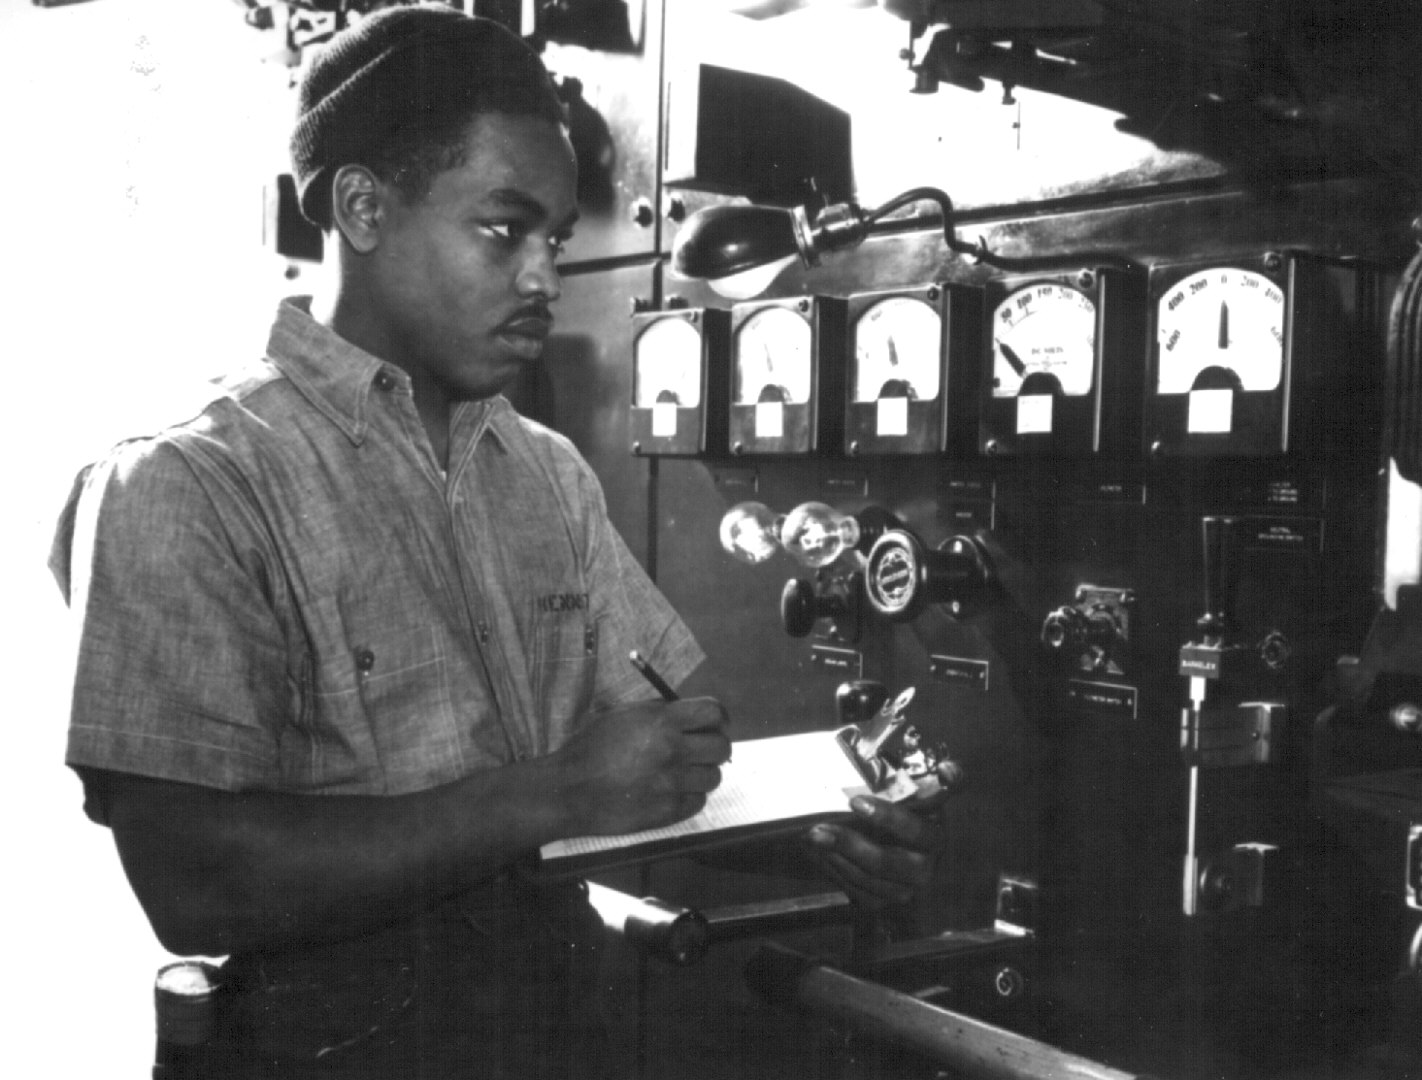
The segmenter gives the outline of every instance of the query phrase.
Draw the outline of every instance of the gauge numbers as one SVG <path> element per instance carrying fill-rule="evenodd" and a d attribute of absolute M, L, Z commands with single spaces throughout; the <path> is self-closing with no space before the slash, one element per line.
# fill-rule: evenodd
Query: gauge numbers
<path fill-rule="evenodd" d="M 1276 390 L 1280 383 L 1283 365 L 1285 302 L 1283 290 L 1266 276 L 1246 269 L 1221 266 L 1200 271 L 1183 278 L 1159 300 L 1157 315 L 1158 370 L 1156 391 L 1161 394 L 1183 394 L 1202 389 L 1228 389 L 1251 392 Z"/>
<path fill-rule="evenodd" d="M 992 324 L 994 361 L 992 392 L 994 397 L 1057 393 L 1074 398 L 1091 393 L 1095 375 L 1096 333 L 1096 307 L 1091 297 L 1062 283 L 1044 282 L 1027 286 L 1008 295 L 993 311 Z"/>

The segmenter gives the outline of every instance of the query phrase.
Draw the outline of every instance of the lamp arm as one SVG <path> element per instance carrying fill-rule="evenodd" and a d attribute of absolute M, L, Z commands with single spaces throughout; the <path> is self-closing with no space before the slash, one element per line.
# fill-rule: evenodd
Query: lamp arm
<path fill-rule="evenodd" d="M 931 201 L 939 205 L 943 220 L 943 240 L 952 251 L 998 269 L 1009 271 L 1042 271 L 1088 265 L 1113 267 L 1126 270 L 1139 269 L 1139 264 L 1124 256 L 1111 252 L 1078 252 L 1059 255 L 1019 258 L 999 255 L 991 251 L 980 237 L 976 244 L 960 240 L 955 235 L 955 215 L 950 197 L 940 189 L 929 187 L 916 187 L 903 192 L 876 209 L 861 215 L 866 234 L 882 231 L 873 227 L 892 212 L 914 202 Z"/>

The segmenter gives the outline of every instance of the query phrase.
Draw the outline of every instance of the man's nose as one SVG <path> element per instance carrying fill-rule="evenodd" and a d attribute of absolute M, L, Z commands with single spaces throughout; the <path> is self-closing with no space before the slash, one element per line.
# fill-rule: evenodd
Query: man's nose
<path fill-rule="evenodd" d="M 556 265 L 557 254 L 551 245 L 537 243 L 524 262 L 515 285 L 522 297 L 539 296 L 550 302 L 559 298 L 561 294 L 561 278 Z"/>

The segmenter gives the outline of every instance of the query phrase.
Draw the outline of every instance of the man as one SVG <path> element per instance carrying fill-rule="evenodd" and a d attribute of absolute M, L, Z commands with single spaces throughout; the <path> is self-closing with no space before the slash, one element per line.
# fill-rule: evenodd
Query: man
<path fill-rule="evenodd" d="M 313 63 L 301 88 L 291 151 L 304 211 L 333 237 L 338 271 L 331 296 L 281 305 L 264 359 L 230 376 L 199 416 L 122 446 L 83 474 L 62 520 L 53 566 L 82 625 L 67 760 L 84 778 L 87 813 L 112 830 L 127 875 L 163 946 L 180 955 L 228 956 L 210 1076 L 420 1077 L 594 1075 L 599 1027 L 589 1012 L 598 928 L 581 886 L 542 883 L 527 869 L 540 845 L 557 837 L 638 830 L 682 819 L 701 807 L 729 753 L 721 705 L 696 693 L 701 650 L 610 527 L 596 478 L 566 440 L 518 416 L 499 391 L 541 353 L 560 288 L 556 259 L 576 220 L 574 158 L 554 88 L 534 53 L 496 24 L 440 7 L 388 8 L 337 36 Z M 830 872 L 867 905 L 906 899 L 928 876 L 921 821 L 901 809 L 864 801 L 862 829 L 820 827 L 809 837 Z M 626 656 L 635 647 L 686 696 L 675 703 L 653 700 Z"/>

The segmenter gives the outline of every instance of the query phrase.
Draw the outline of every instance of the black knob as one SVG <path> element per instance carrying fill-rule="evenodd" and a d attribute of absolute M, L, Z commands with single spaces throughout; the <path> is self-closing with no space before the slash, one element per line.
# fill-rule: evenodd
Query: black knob
<path fill-rule="evenodd" d="M 790 579 L 784 586 L 781 599 L 781 618 L 786 632 L 793 637 L 806 637 L 818 619 L 849 615 L 850 607 L 846 597 L 836 592 L 823 593 L 818 591 L 815 584 L 805 579 Z"/>
<path fill-rule="evenodd" d="M 844 682 L 836 689 L 835 702 L 839 726 L 858 725 L 866 722 L 876 715 L 888 699 L 889 695 L 885 685 L 876 681 L 859 679 Z"/>

